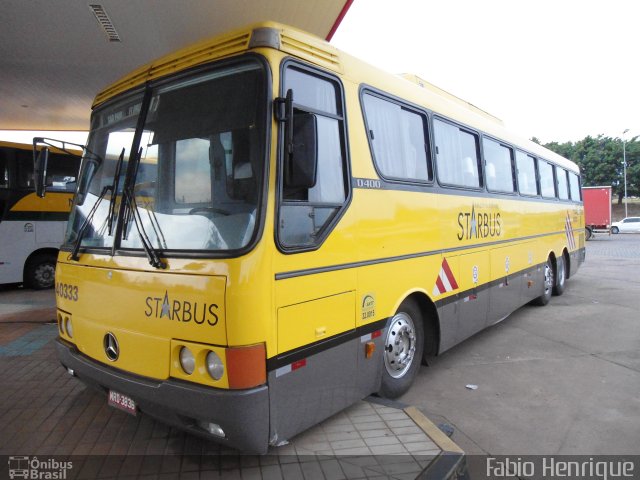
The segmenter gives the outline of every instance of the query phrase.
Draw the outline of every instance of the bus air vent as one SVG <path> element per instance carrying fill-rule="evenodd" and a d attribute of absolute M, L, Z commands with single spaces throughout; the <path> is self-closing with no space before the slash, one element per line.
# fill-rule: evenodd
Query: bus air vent
<path fill-rule="evenodd" d="M 342 70 L 337 49 L 322 40 L 317 40 L 306 35 L 303 35 L 293 30 L 284 29 L 281 34 L 281 50 L 296 56 L 306 59 L 335 71 L 341 72 Z"/>

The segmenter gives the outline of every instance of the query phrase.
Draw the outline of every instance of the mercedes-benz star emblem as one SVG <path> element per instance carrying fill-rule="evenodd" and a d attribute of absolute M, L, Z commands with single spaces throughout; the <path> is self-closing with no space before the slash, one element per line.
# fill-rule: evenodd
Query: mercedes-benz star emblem
<path fill-rule="evenodd" d="M 119 345 L 115 335 L 109 332 L 105 336 L 103 342 L 104 349 L 107 357 L 110 361 L 114 361 L 118 359 L 119 355 Z"/>

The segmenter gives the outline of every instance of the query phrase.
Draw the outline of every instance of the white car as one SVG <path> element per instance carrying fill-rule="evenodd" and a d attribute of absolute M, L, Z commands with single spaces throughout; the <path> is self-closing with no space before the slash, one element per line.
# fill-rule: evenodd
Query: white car
<path fill-rule="evenodd" d="M 617 222 L 613 222 L 611 228 L 611 233 L 615 234 L 622 233 L 631 233 L 636 232 L 640 233 L 640 217 L 628 217 Z"/>

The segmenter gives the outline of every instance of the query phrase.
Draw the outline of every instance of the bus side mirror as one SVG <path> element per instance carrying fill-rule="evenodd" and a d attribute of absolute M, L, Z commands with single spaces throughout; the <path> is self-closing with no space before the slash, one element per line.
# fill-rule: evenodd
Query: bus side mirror
<path fill-rule="evenodd" d="M 45 197 L 46 191 L 46 179 L 47 167 L 49 156 L 49 149 L 45 147 L 37 153 L 34 147 L 34 178 L 35 188 L 37 196 L 41 198 Z"/>
<path fill-rule="evenodd" d="M 317 140 L 317 117 L 313 113 L 297 113 L 293 115 L 293 124 L 292 128 L 293 132 L 290 152 L 285 167 L 285 187 L 292 188 L 303 188 L 308 189 L 313 187 L 316 183 L 318 157 Z"/>

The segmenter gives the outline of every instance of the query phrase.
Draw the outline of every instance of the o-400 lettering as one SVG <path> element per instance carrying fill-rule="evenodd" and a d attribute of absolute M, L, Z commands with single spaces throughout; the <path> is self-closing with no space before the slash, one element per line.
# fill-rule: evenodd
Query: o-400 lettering
<path fill-rule="evenodd" d="M 357 188 L 370 189 L 382 189 L 382 184 L 380 180 L 360 178 L 356 178 L 358 179 L 355 179 L 356 185 Z"/>
<path fill-rule="evenodd" d="M 59 282 L 55 282 L 55 292 L 58 297 L 69 300 L 74 301 L 78 301 L 79 295 L 79 291 L 78 286 Z"/>

